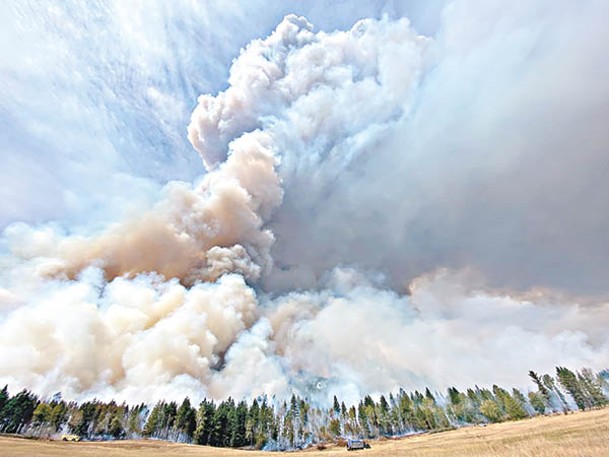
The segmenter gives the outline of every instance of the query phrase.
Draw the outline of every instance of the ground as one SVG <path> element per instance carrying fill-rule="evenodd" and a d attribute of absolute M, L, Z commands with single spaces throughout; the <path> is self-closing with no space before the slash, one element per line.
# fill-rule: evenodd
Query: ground
<path fill-rule="evenodd" d="M 349 457 L 401 456 L 424 457 L 446 456 L 457 457 L 479 457 L 483 456 L 506 457 L 536 457 L 609 456 L 609 409 L 599 410 L 547 417 L 541 417 L 508 423 L 490 425 L 486 427 L 469 427 L 453 431 L 416 436 L 394 440 L 371 441 L 372 449 L 350 452 Z M 277 453 L 247 451 L 168 443 L 160 441 L 150 440 L 107 442 L 71 442 L 34 440 L 3 436 L 0 440 L 0 456 L 5 457 L 91 457 L 95 456 L 116 457 L 271 457 Z M 288 455 L 307 457 L 346 455 L 346 448 L 329 446 L 325 451 L 314 449 L 289 453 Z"/>

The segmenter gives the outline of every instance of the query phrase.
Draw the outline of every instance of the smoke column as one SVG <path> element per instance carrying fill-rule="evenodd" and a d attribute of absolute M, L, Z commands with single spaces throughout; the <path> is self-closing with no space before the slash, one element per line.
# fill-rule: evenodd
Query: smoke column
<path fill-rule="evenodd" d="M 68 398 L 116 398 L 134 402 L 184 398 L 302 394 L 326 402 L 336 393 L 350 403 L 365 394 L 428 386 L 439 389 L 496 383 L 524 386 L 527 370 L 552 371 L 555 365 L 605 367 L 609 362 L 607 265 L 609 213 L 604 195 L 609 191 L 606 131 L 609 61 L 602 47 L 609 37 L 602 20 L 609 12 L 603 2 L 531 2 L 504 10 L 493 2 L 456 2 L 444 8 L 440 30 L 434 38 L 419 35 L 406 19 L 364 19 L 346 31 L 320 32 L 303 17 L 288 15 L 268 37 L 251 41 L 233 62 L 225 91 L 200 96 L 188 127 L 188 139 L 201 158 L 206 174 L 196 182 L 173 181 L 163 187 L 157 202 L 89 234 L 67 234 L 53 226 L 10 225 L 2 234 L 6 251 L 0 260 L 0 382 L 49 394 L 60 391 Z"/>

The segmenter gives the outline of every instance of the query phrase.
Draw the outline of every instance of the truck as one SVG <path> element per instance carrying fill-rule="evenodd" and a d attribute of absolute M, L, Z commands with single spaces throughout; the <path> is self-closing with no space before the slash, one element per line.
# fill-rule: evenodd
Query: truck
<path fill-rule="evenodd" d="M 63 442 L 64 441 L 68 441 L 77 442 L 81 440 L 81 438 L 79 435 L 71 434 L 63 434 L 61 438 Z"/>
<path fill-rule="evenodd" d="M 356 450 L 365 449 L 370 447 L 364 440 L 358 439 L 348 439 L 347 442 L 347 450 L 349 451 Z"/>

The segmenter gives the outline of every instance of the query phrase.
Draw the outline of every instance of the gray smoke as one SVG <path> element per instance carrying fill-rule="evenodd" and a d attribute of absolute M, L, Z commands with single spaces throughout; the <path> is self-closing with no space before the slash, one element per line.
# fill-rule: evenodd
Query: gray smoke
<path fill-rule="evenodd" d="M 303 17 L 288 15 L 269 37 L 252 41 L 232 64 L 226 90 L 200 96 L 188 127 L 188 137 L 208 171 L 198 183 L 173 182 L 165 185 L 157 202 L 95 234 L 66 235 L 52 226 L 13 225 L 3 233 L 8 252 L 0 259 L 0 382 L 51 394 L 61 389 L 68 398 L 115 398 L 133 401 L 210 396 L 216 398 L 306 392 L 320 379 L 328 380 L 320 399 L 337 393 L 350 402 L 366 394 L 396 389 L 497 383 L 523 385 L 528 370 L 551 371 L 554 365 L 606 367 L 609 359 L 607 287 L 609 246 L 603 232 L 609 221 L 605 199 L 608 140 L 603 128 L 607 113 L 609 60 L 601 47 L 608 37 L 602 22 L 609 9 L 603 2 L 550 2 L 540 0 L 507 7 L 498 2 L 453 2 L 445 8 L 439 32 L 433 39 L 418 34 L 405 19 L 362 19 L 348 31 L 319 32 Z"/>
<path fill-rule="evenodd" d="M 455 2 L 445 11 L 442 32 L 422 55 L 412 55 L 416 44 L 400 38 L 398 47 L 387 37 L 377 55 L 370 53 L 365 65 L 372 66 L 367 94 L 362 73 L 348 74 L 338 87 L 320 84 L 309 96 L 309 116 L 319 121 L 316 125 L 299 116 L 307 104 L 306 96 L 286 112 L 279 150 L 284 151 L 280 173 L 284 179 L 285 201 L 270 224 L 278 240 L 272 254 L 277 266 L 297 271 L 287 288 L 309 276 L 308 286 L 335 264 L 348 264 L 385 272 L 399 288 L 419 274 L 441 267 L 479 269 L 494 285 L 522 290 L 542 286 L 582 295 L 607 293 L 609 244 L 603 228 L 609 224 L 608 183 L 609 155 L 605 120 L 608 116 L 609 86 L 604 82 L 609 70 L 609 60 L 602 49 L 608 34 L 600 18 L 608 11 L 604 2 L 552 3 L 538 1 L 506 8 L 495 2 Z M 290 135 L 300 127 L 315 130 L 310 141 L 306 135 Z M 347 62 L 333 66 L 335 72 L 354 68 Z M 394 84 L 381 78 L 393 72 Z"/>

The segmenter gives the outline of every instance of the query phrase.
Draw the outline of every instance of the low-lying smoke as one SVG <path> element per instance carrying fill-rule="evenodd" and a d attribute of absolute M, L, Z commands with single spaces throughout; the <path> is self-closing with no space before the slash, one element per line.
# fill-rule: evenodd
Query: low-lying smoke
<path fill-rule="evenodd" d="M 464 386 L 495 383 L 522 385 L 528 370 L 550 371 L 556 365 L 605 367 L 609 362 L 608 305 L 597 297 L 606 292 L 608 246 L 603 231 L 609 216 L 604 200 L 607 138 L 601 130 L 609 94 L 603 77 L 609 70 L 603 47 L 581 37 L 583 27 L 600 38 L 607 34 L 600 19 L 608 6 L 590 1 L 567 17 L 559 12 L 572 9 L 566 1 L 549 11 L 542 0 L 500 11 L 485 2 L 474 2 L 475 23 L 463 2 L 453 2 L 445 11 L 441 31 L 434 40 L 417 34 L 406 20 L 362 20 L 347 31 L 317 32 L 303 17 L 287 16 L 269 37 L 251 42 L 233 63 L 227 90 L 199 98 L 187 134 L 208 171 L 199 183 L 169 182 L 157 204 L 96 234 L 69 236 L 51 227 L 10 226 L 3 235 L 8 251 L 0 260 L 0 382 L 50 394 L 61 390 L 66 398 L 118 398 L 135 402 L 159 399 L 249 397 L 265 394 L 288 395 L 293 391 L 325 401 L 336 393 L 349 402 L 369 393 L 405 388 Z M 323 389 L 314 388 L 324 378 Z"/>

